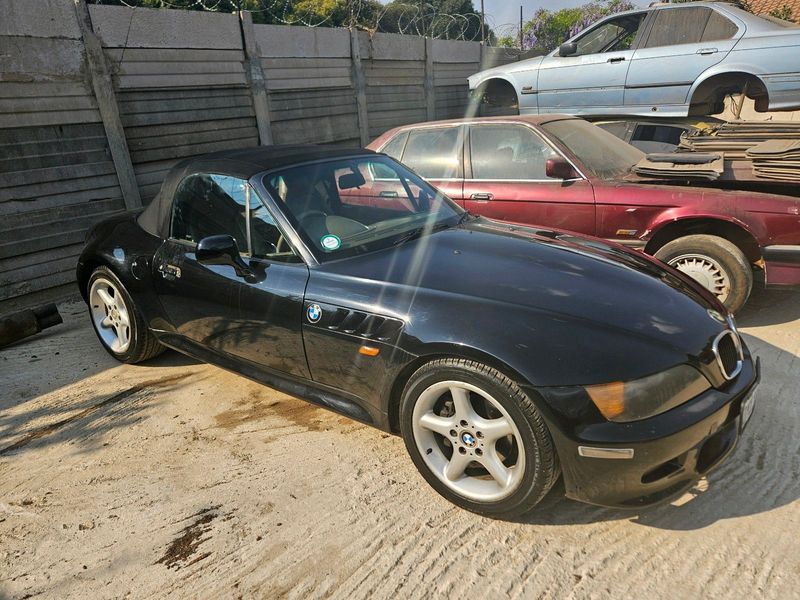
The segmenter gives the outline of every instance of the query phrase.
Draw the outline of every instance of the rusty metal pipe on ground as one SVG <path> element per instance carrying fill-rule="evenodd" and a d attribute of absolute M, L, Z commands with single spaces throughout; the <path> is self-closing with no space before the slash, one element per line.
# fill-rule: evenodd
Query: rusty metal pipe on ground
<path fill-rule="evenodd" d="M 35 334 L 47 328 L 60 324 L 63 320 L 55 304 L 49 304 L 44 306 L 14 313 L 0 317 L 0 348 Z"/>

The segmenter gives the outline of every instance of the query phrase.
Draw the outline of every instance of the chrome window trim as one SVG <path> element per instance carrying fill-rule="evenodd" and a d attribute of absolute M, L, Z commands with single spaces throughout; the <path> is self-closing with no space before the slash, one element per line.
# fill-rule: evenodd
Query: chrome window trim
<path fill-rule="evenodd" d="M 538 179 L 476 179 L 472 178 L 463 180 L 466 183 L 470 182 L 493 183 L 555 183 L 557 184 L 566 182 L 585 181 L 581 178 L 559 179 L 554 178 Z"/>
<path fill-rule="evenodd" d="M 434 129 L 443 127 L 492 125 L 499 124 L 523 126 L 529 129 L 540 138 L 557 154 L 566 160 L 576 171 L 580 177 L 575 179 L 565 180 L 552 179 L 540 180 L 519 180 L 523 181 L 569 181 L 588 180 L 588 178 L 582 170 L 567 156 L 558 148 L 554 145 L 545 132 L 538 129 L 529 123 L 521 120 L 501 119 L 486 121 L 481 121 L 473 119 L 452 121 L 445 124 L 439 124 L 415 126 L 406 126 L 398 130 L 396 134 L 388 139 L 377 151 L 382 152 L 383 148 L 387 145 L 398 135 L 407 132 L 423 129 Z M 449 179 L 435 179 L 438 181 L 460 181 L 462 178 L 451 178 Z M 568 117 L 565 119 L 553 119 L 556 120 L 570 120 L 575 117 Z M 468 179 L 467 181 L 490 181 L 488 180 L 480 180 Z"/>
<path fill-rule="evenodd" d="M 734 329 L 725 329 L 716 336 L 712 344 L 712 351 L 715 357 L 721 373 L 727 381 L 733 380 L 742 370 L 744 361 L 743 350 L 740 338 Z M 721 340 L 728 335 L 732 337 L 736 351 L 737 349 L 738 357 L 735 368 L 733 373 L 728 374 L 724 366 L 720 356 L 718 347 Z"/>

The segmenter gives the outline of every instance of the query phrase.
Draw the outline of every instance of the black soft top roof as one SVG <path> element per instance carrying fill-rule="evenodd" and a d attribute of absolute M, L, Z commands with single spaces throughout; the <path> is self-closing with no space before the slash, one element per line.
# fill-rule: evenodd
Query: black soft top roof
<path fill-rule="evenodd" d="M 196 173 L 212 173 L 248 179 L 261 172 L 307 162 L 363 154 L 374 154 L 371 150 L 359 148 L 349 148 L 338 146 L 312 145 L 274 145 L 227 150 L 185 159 L 174 166 L 167 174 L 158 193 L 138 218 L 139 225 L 151 234 L 161 237 L 166 237 L 168 228 L 171 203 L 177 186 L 186 176 Z"/>

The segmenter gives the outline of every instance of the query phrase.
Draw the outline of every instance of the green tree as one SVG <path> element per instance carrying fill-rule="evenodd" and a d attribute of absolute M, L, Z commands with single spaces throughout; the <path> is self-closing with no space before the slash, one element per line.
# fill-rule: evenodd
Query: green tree
<path fill-rule="evenodd" d="M 533 18 L 523 26 L 523 48 L 541 54 L 549 53 L 565 41 L 600 19 L 611 14 L 628 10 L 632 10 L 635 6 L 627 0 L 602 0 L 595 2 L 590 2 L 579 7 L 552 11 L 545 9 L 537 10 Z"/>
<path fill-rule="evenodd" d="M 376 25 L 377 30 L 383 32 L 422 35 L 443 39 L 480 40 L 481 30 L 481 20 L 472 0 L 394 0 L 385 6 Z M 487 40 L 492 34 L 487 26 L 486 30 Z"/>

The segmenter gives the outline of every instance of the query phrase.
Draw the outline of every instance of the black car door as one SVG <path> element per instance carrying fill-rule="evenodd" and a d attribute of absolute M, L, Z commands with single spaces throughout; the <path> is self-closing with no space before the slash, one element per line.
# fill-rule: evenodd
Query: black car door
<path fill-rule="evenodd" d="M 246 360 L 269 369 L 307 378 L 309 373 L 302 342 L 301 319 L 304 292 L 308 278 L 308 268 L 281 238 L 281 234 L 272 216 L 246 181 L 225 175 L 198 173 L 186 177 L 177 188 L 173 202 L 169 236 L 155 255 L 153 266 L 157 292 L 174 333 L 174 343 L 191 349 L 207 350 Z M 237 274 L 234 266 L 201 264 L 194 255 L 200 239 L 213 235 L 230 235 L 235 239 L 243 259 L 250 266 L 251 276 Z"/>

